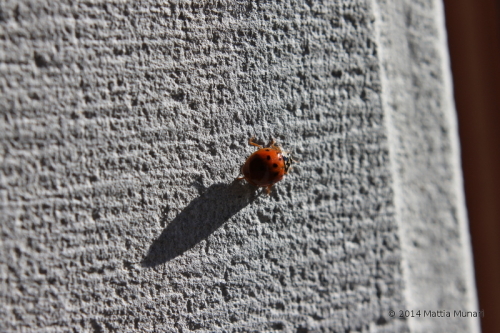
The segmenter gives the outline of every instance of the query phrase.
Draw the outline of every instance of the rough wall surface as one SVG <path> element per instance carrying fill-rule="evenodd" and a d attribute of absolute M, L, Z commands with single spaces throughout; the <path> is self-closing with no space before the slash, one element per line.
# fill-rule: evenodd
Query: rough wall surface
<path fill-rule="evenodd" d="M 391 309 L 404 309 L 406 291 L 402 273 L 401 226 L 396 216 L 394 170 L 389 154 L 388 130 L 382 90 L 383 82 L 374 8 L 372 1 L 353 0 L 329 2 L 221 2 L 92 1 L 84 2 L 3 1 L 0 5 L 0 107 L 2 116 L 0 134 L 1 255 L 0 260 L 0 331 L 177 332 L 199 331 L 380 332 L 404 332 L 410 330 L 407 320 L 388 316 Z M 254 135 L 263 143 L 274 137 L 300 161 L 291 172 L 268 196 L 244 182 L 233 182 L 246 156 L 254 150 L 246 141 Z M 461 246 L 456 236 L 450 246 Z M 456 326 L 467 332 L 467 325 Z"/>

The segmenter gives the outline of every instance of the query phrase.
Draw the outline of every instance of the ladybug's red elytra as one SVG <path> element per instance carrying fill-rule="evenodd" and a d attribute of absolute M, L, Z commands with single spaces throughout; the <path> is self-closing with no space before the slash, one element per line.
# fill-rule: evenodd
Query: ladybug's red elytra
<path fill-rule="evenodd" d="M 269 194 L 272 186 L 273 185 L 281 180 L 285 174 L 287 174 L 293 161 L 287 152 L 282 151 L 280 147 L 276 145 L 274 138 L 267 148 L 253 142 L 255 138 L 251 137 L 248 142 L 250 145 L 258 147 L 259 149 L 249 156 L 241 169 L 242 177 L 237 178 L 238 181 L 244 179 L 254 186 L 262 187 L 266 187 L 267 194 Z"/>

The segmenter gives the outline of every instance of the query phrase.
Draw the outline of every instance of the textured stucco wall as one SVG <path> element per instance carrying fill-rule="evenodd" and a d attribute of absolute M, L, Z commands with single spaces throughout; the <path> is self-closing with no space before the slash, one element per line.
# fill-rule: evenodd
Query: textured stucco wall
<path fill-rule="evenodd" d="M 420 331 L 423 322 L 430 331 L 442 331 L 448 325 L 461 332 L 475 331 L 474 321 L 450 319 L 419 321 L 390 318 L 389 311 L 425 304 L 459 307 L 475 306 L 459 180 L 455 130 L 448 106 L 442 104 L 449 94 L 445 59 L 432 56 L 422 62 L 431 65 L 430 77 L 420 77 L 418 50 L 443 46 L 439 16 L 432 1 L 413 2 L 352 0 L 324 2 L 188 2 L 125 1 L 103 2 L 5 1 L 0 4 L 0 109 L 0 194 L 1 198 L 0 331 L 175 332 L 199 331 L 376 332 Z M 243 182 L 233 182 L 246 156 L 254 150 L 246 142 L 252 135 L 264 142 L 274 137 L 300 161 L 268 197 Z M 424 274 L 412 268 L 420 262 L 436 269 L 428 272 L 429 283 L 415 284 Z M 424 184 L 422 191 L 415 190 L 403 167 Z M 430 245 L 441 254 L 436 261 L 432 252 L 411 252 Z M 442 292 L 417 298 L 430 285 Z M 437 238 L 419 230 L 427 228 L 430 220 Z M 454 289 L 440 290 L 453 277 Z M 402 53 L 394 46 L 402 37 Z M 413 115 L 421 121 L 405 124 Z M 426 40 L 428 25 L 434 33 Z M 407 227 L 416 221 L 417 231 Z"/>

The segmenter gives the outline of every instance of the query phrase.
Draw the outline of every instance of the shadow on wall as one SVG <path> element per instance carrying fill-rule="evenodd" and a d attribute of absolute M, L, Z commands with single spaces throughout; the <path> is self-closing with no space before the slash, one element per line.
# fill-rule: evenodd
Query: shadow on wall
<path fill-rule="evenodd" d="M 256 199 L 259 194 L 254 191 L 249 190 L 249 185 L 240 181 L 236 181 L 230 184 L 215 184 L 209 187 L 202 195 L 195 199 L 164 229 L 162 233 L 153 243 L 150 247 L 147 255 L 142 262 L 142 267 L 155 267 L 173 259 L 181 255 L 209 236 L 235 214 Z M 166 219 L 167 212 L 164 210 L 162 220 Z"/>

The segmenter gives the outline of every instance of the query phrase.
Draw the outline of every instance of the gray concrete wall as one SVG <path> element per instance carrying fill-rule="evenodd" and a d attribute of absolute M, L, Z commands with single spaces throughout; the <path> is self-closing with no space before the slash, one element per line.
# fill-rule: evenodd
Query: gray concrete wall
<path fill-rule="evenodd" d="M 324 2 L 157 2 L 153 1 L 105 2 L 4 1 L 0 5 L 0 112 L 0 194 L 1 198 L 0 331 L 11 332 L 186 332 L 193 331 L 258 332 L 450 332 L 478 332 L 478 320 L 454 318 L 398 318 L 400 310 L 477 310 L 458 160 L 459 155 L 440 3 L 434 0 L 417 2 L 352 0 Z M 254 135 L 263 143 L 274 137 L 299 160 L 292 172 L 267 195 L 243 182 L 234 182 L 246 157 L 255 149 L 246 143 Z"/>

